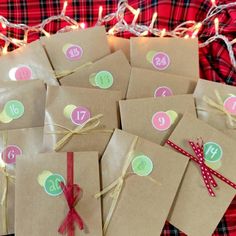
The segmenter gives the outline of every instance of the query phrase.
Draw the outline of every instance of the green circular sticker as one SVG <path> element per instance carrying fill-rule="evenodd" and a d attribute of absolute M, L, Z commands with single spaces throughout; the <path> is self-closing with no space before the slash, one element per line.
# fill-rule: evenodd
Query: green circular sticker
<path fill-rule="evenodd" d="M 95 81 L 96 85 L 97 86 L 102 89 L 106 89 L 110 88 L 113 84 L 113 77 L 111 73 L 107 71 L 101 71 L 97 73 L 95 77 Z"/>
<path fill-rule="evenodd" d="M 11 100 L 7 102 L 4 107 L 4 110 L 7 116 L 13 119 L 17 119 L 21 117 L 24 113 L 24 106 L 20 101 L 16 100 Z"/>
<path fill-rule="evenodd" d="M 60 184 L 62 181 L 65 185 L 65 181 L 64 179 L 61 175 L 57 174 L 51 174 L 53 175 L 49 175 L 46 179 L 44 183 L 44 188 L 47 194 L 49 194 L 51 196 L 57 196 L 61 194 L 63 192 L 60 186 Z"/>
<path fill-rule="evenodd" d="M 211 162 L 216 162 L 220 160 L 221 160 L 223 153 L 223 151 L 219 144 L 218 144 L 214 142 L 208 142 L 204 144 L 204 156 L 206 161 Z"/>
<path fill-rule="evenodd" d="M 152 50 L 150 51 L 148 51 L 146 55 L 146 60 L 150 63 L 151 63 L 153 58 L 156 53 L 156 51 Z"/>
<path fill-rule="evenodd" d="M 147 176 L 152 172 L 153 168 L 153 164 L 150 158 L 144 155 L 140 155 L 136 157 L 135 157 L 132 162 L 132 169 L 134 173 L 140 176 Z"/>

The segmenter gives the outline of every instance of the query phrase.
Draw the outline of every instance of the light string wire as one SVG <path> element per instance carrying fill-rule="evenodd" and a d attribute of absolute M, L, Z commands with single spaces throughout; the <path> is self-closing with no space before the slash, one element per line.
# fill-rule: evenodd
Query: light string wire
<path fill-rule="evenodd" d="M 128 4 L 128 0 L 119 0 L 116 12 L 111 13 L 103 16 L 103 7 L 100 5 L 98 12 L 98 19 L 96 25 L 103 25 L 113 20 L 116 20 L 115 25 L 108 30 L 108 34 L 113 35 L 123 32 L 129 32 L 136 36 L 145 36 L 150 34 L 159 37 L 166 37 L 164 36 L 179 38 L 186 38 L 184 39 L 202 37 L 199 33 L 202 27 L 216 16 L 224 10 L 229 8 L 236 7 L 236 2 L 229 3 L 220 5 L 216 5 L 215 0 L 211 0 L 212 5 L 206 15 L 206 18 L 200 22 L 192 21 L 187 21 L 180 24 L 171 31 L 167 31 L 166 29 L 160 29 L 154 28 L 155 21 L 157 20 L 158 14 L 155 12 L 149 25 L 138 24 L 136 23 L 141 12 L 140 8 L 135 9 L 130 5 Z M 62 20 L 69 24 L 56 32 L 58 33 L 72 31 L 78 29 L 85 29 L 85 23 L 79 23 L 70 17 L 66 15 L 66 11 L 68 4 L 66 0 L 63 5 L 63 9 L 59 15 L 52 16 L 42 21 L 41 23 L 34 26 L 29 26 L 25 24 L 15 24 L 10 22 L 4 17 L 0 15 L 0 23 L 4 29 L 9 28 L 19 29 L 24 31 L 24 37 L 22 40 L 8 37 L 1 33 L 0 34 L 0 40 L 4 40 L 5 44 L 0 52 L 3 55 L 7 53 L 9 45 L 13 44 L 18 47 L 26 45 L 28 41 L 28 34 L 31 32 L 36 32 L 41 33 L 50 38 L 50 33 L 45 30 L 46 25 L 54 21 Z M 199 44 L 200 48 L 204 47 L 217 40 L 222 40 L 225 44 L 228 51 L 231 63 L 234 68 L 236 68 L 236 60 L 233 47 L 236 42 L 236 38 L 231 40 L 224 35 L 220 33 L 219 22 L 217 16 L 214 20 L 215 30 L 215 34 L 211 36 L 205 41 Z M 128 24 L 125 19 L 125 15 L 127 11 L 131 12 L 134 16 L 132 22 Z"/>

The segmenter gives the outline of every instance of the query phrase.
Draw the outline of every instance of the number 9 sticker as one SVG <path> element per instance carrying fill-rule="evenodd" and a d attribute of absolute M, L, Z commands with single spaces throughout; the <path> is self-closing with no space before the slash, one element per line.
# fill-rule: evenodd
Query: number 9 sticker
<path fill-rule="evenodd" d="M 152 120 L 152 124 L 155 129 L 159 131 L 164 131 L 170 128 L 172 121 L 171 123 L 171 118 L 166 112 L 160 111 L 161 112 L 157 112 L 153 115 Z"/>

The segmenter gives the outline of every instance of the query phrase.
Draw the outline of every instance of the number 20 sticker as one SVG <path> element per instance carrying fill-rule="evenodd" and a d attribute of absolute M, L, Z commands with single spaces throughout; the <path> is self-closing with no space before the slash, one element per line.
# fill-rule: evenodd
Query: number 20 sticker
<path fill-rule="evenodd" d="M 161 112 L 157 112 L 153 115 L 152 120 L 152 124 L 155 129 L 159 131 L 164 131 L 170 128 L 172 121 L 171 123 L 171 118 L 166 112 L 160 111 Z"/>

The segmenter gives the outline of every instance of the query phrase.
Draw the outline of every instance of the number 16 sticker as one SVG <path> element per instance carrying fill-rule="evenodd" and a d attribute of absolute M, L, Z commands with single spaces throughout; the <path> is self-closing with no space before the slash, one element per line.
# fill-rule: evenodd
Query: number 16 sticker
<path fill-rule="evenodd" d="M 152 124 L 155 129 L 159 131 L 164 131 L 170 128 L 171 124 L 171 118 L 166 112 L 160 111 L 161 112 L 157 112 L 153 115 L 152 120 Z"/>

